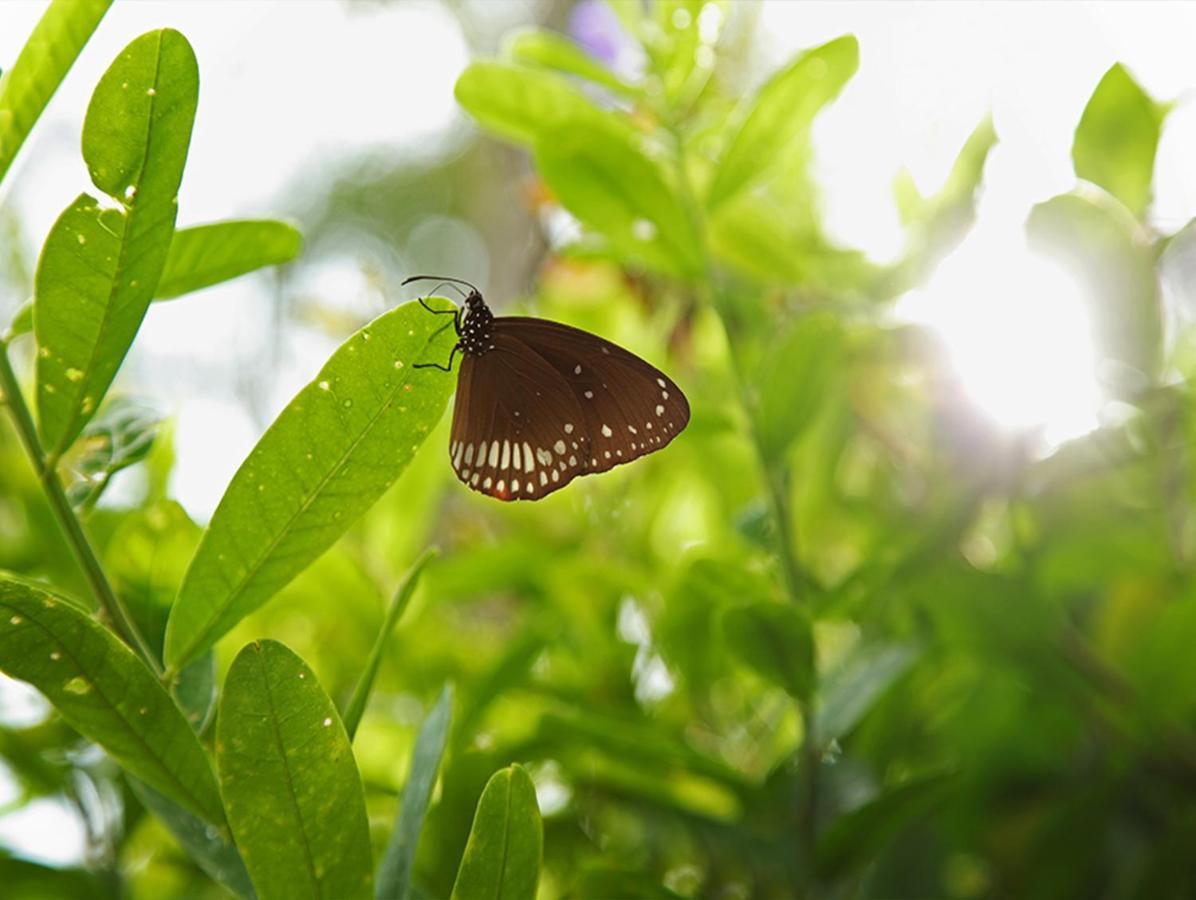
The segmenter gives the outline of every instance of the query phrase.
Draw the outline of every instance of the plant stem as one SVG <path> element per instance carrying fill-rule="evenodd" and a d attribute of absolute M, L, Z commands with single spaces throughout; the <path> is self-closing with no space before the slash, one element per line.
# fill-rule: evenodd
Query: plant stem
<path fill-rule="evenodd" d="M 420 576 L 427 563 L 437 556 L 436 548 L 430 548 L 423 553 L 410 568 L 392 599 L 381 627 L 378 632 L 365 667 L 343 715 L 343 721 L 348 737 L 352 740 L 365 710 L 387 642 L 395 626 L 405 610 L 419 582 Z"/>
<path fill-rule="evenodd" d="M 698 234 L 705 270 L 700 289 L 720 319 L 727 339 L 730 367 L 756 459 L 765 485 L 770 511 L 776 531 L 776 548 L 786 592 L 790 601 L 807 610 L 809 606 L 808 583 L 798 559 L 797 536 L 789 500 L 789 479 L 785 464 L 770 461 L 755 415 L 737 351 L 729 300 L 722 288 L 711 261 L 705 214 L 690 183 L 685 164 L 684 140 L 677 128 L 670 128 L 675 144 L 674 164 L 681 198 Z M 817 734 L 814 704 L 809 698 L 798 702 L 798 711 L 803 730 L 800 764 L 801 781 L 797 814 L 800 875 L 799 896 L 812 896 L 815 881 L 813 871 L 817 841 L 817 813 L 819 771 L 822 753 Z"/>
<path fill-rule="evenodd" d="M 57 459 L 48 458 L 43 449 L 10 359 L 7 342 L 0 342 L 0 389 L 6 401 L 19 437 L 36 472 L 45 495 L 63 533 L 98 602 L 115 630 L 138 654 L 157 676 L 161 675 L 161 667 L 129 613 L 111 586 L 93 549 L 65 493 L 56 470 Z"/>

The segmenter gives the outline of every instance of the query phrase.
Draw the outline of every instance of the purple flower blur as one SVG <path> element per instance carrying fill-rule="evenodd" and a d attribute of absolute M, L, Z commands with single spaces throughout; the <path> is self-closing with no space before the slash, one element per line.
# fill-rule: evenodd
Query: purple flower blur
<path fill-rule="evenodd" d="M 608 5 L 600 0 L 581 0 L 572 9 L 569 20 L 568 33 L 585 51 L 605 64 L 622 77 L 633 78 L 638 74 L 640 61 L 637 45 L 624 29 L 616 14 Z"/>

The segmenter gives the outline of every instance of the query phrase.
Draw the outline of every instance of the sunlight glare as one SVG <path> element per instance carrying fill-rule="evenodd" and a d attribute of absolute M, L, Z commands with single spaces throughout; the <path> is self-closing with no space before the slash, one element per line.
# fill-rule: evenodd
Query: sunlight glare
<path fill-rule="evenodd" d="M 1031 253 L 1022 240 L 1011 240 L 1003 230 L 979 229 L 941 264 L 925 288 L 908 293 L 898 304 L 897 313 L 904 320 L 926 325 L 943 339 L 951 364 L 968 396 L 1001 426 L 1013 431 L 1038 430 L 1048 448 L 1097 428 L 1101 397 L 1096 381 L 1095 360 L 1087 314 L 1078 282 L 1067 270 L 1047 258 Z"/>

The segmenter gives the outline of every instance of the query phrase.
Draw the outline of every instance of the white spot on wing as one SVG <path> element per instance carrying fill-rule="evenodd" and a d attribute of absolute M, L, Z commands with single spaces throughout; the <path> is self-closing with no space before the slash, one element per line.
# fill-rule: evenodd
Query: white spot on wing
<path fill-rule="evenodd" d="M 565 434 L 572 434 L 574 429 L 574 425 L 570 423 L 566 423 L 564 427 Z"/>
<path fill-rule="evenodd" d="M 498 467 L 504 470 L 509 469 L 510 459 L 510 444 L 508 440 L 504 439 L 502 447 L 501 465 Z"/>
<path fill-rule="evenodd" d="M 539 473 L 540 477 L 540 484 L 543 486 L 547 484 L 547 473 L 542 471 Z"/>
<path fill-rule="evenodd" d="M 592 391 L 591 390 L 587 390 L 583 392 L 586 399 L 592 399 L 594 395 Z"/>
<path fill-rule="evenodd" d="M 582 368 L 580 364 L 579 364 L 575 366 L 574 370 L 574 374 L 576 375 L 580 375 L 582 370 Z"/>
<path fill-rule="evenodd" d="M 553 469 L 552 476 L 552 480 L 554 483 L 559 482 L 559 472 Z"/>
<path fill-rule="evenodd" d="M 655 414 L 658 416 L 662 416 L 664 411 L 664 406 L 658 404 L 655 408 Z"/>
<path fill-rule="evenodd" d="M 609 438 L 611 437 L 613 433 L 611 429 L 607 424 L 603 424 L 601 430 L 603 436 Z"/>
<path fill-rule="evenodd" d="M 469 444 L 466 449 L 465 458 L 465 463 L 471 466 L 473 462 L 474 450 L 474 444 Z"/>
<path fill-rule="evenodd" d="M 553 448 L 558 455 L 564 454 L 566 450 L 566 446 L 564 440 L 559 440 L 555 443 Z"/>
<path fill-rule="evenodd" d="M 497 468 L 499 453 L 499 447 L 497 441 L 491 442 L 489 453 L 489 466 L 492 468 Z"/>
<path fill-rule="evenodd" d="M 662 389 L 667 388 L 667 383 L 663 379 L 658 377 L 656 380 L 658 384 Z"/>
<path fill-rule="evenodd" d="M 524 470 L 529 473 L 532 472 L 535 466 L 535 462 L 532 450 L 529 443 L 525 442 L 522 445 L 523 449 L 524 463 Z"/>
<path fill-rule="evenodd" d="M 542 448 L 537 448 L 536 453 L 536 459 L 541 465 L 550 466 L 552 462 L 552 455 L 546 450 Z"/>

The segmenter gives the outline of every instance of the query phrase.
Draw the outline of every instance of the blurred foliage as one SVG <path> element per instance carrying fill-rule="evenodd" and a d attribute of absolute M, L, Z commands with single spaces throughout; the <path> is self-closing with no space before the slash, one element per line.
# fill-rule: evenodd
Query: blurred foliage
<path fill-rule="evenodd" d="M 923 282 L 970 228 L 996 130 L 983 110 L 938 193 L 924 198 L 905 174 L 893 186 L 908 244 L 897 262 L 880 266 L 825 234 L 811 165 L 810 124 L 848 83 L 867 48 L 848 35 L 802 54 L 773 74 L 754 72 L 744 48 L 751 6 L 713 0 L 579 2 L 569 32 L 523 30 L 460 76 L 456 98 L 483 128 L 527 157 L 483 139 L 435 168 L 368 166 L 315 187 L 301 220 L 311 256 L 332 253 L 342 230 L 404 243 L 433 211 L 472 220 L 502 266 L 487 291 L 493 302 L 594 330 L 665 367 L 692 398 L 693 422 L 667 450 L 534 503 L 501 505 L 459 488 L 446 463 L 447 421 L 441 420 L 378 502 L 293 558 L 294 580 L 281 577 L 174 689 L 201 745 L 255 784 L 327 744 L 328 768 L 309 762 L 304 803 L 288 808 L 273 789 L 224 786 L 230 833 L 123 774 L 79 734 L 105 735 L 64 708 L 31 725 L 0 725 L 0 755 L 19 790 L 13 808 L 41 797 L 65 797 L 86 824 L 88 859 L 68 870 L 0 856 L 5 897 L 246 897 L 247 875 L 278 888 L 294 871 L 271 875 L 270 841 L 295 837 L 292 814 L 346 842 L 361 828 L 358 777 L 379 881 L 410 897 L 466 896 L 491 871 L 495 836 L 515 833 L 528 871 L 542 849 L 539 898 L 975 897 L 1178 898 L 1196 895 L 1190 840 L 1196 819 L 1196 593 L 1193 588 L 1191 340 L 1159 284 L 1196 264 L 1190 230 L 1162 235 L 1150 218 L 1153 161 L 1166 110 L 1117 65 L 1099 82 L 1074 134 L 1076 189 L 1035 206 L 1027 224 L 1031 246 L 1073 267 L 1084 285 L 1111 423 L 1044 455 L 1032 435 L 1009 436 L 969 405 L 931 338 L 891 316 L 894 298 Z M 112 584 L 160 659 L 167 619 L 202 532 L 167 490 L 173 457 L 168 426 L 149 445 L 150 419 L 123 416 L 114 397 L 63 463 L 79 474 L 88 535 Z M 8 421 L 0 430 L 0 567 L 79 598 L 90 594 Z M 210 712 L 237 650 L 268 635 L 270 648 L 285 681 L 292 719 L 269 756 L 228 742 L 264 730 L 262 718 L 236 730 Z M 200 255 L 175 255 L 174 284 L 197 286 L 292 256 L 298 243 L 278 224 L 257 255 L 204 275 Z M 385 648 L 351 751 L 331 704 L 345 710 L 382 627 Z M 384 600 L 429 545 L 439 545 L 390 640 Z M 221 539 L 234 545 L 267 520 L 247 501 Z M 318 315 L 305 297 L 292 314 L 348 336 L 365 322 Z M 121 465 L 141 480 L 118 496 L 84 493 Z M 261 703 L 234 668 L 224 705 Z M 333 820 L 315 816 L 325 782 L 340 785 Z M 496 286 L 524 285 L 531 255 L 535 289 L 509 302 Z M 13 336 L 11 354 L 31 372 L 28 336 Z M 359 843 L 347 857 L 358 885 L 367 869 Z M 495 798 L 519 793 L 520 822 Z"/>

